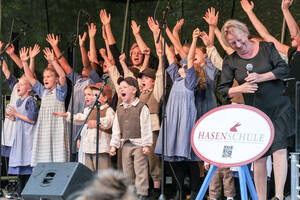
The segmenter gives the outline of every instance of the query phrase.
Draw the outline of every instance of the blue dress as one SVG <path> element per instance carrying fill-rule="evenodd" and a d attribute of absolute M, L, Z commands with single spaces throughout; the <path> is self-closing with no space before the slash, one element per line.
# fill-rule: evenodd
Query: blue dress
<path fill-rule="evenodd" d="M 164 152 L 165 156 L 164 159 L 171 162 L 178 161 L 198 161 L 200 160 L 195 154 L 192 149 L 190 140 L 191 132 L 196 121 L 197 111 L 196 111 L 194 91 L 198 84 L 197 77 L 195 72 L 194 67 L 188 69 L 185 67 L 186 78 L 181 78 L 178 72 L 178 67 L 176 63 L 172 63 L 167 69 L 167 73 L 168 72 L 173 82 L 173 84 L 166 107 L 166 112 L 165 129 L 164 133 L 165 137 L 165 143 Z M 155 152 L 156 154 L 161 155 L 162 153 L 162 136 L 163 132 L 162 127 L 157 141 Z"/>
<path fill-rule="evenodd" d="M 205 72 L 206 76 L 206 86 L 204 89 L 198 90 L 195 91 L 195 103 L 197 111 L 197 120 L 203 116 L 204 114 L 213 109 L 217 107 L 216 99 L 215 95 L 216 85 L 216 77 L 218 70 L 212 63 L 208 58 L 209 57 L 205 56 L 206 64 L 203 68 Z"/>
<path fill-rule="evenodd" d="M 9 162 L 9 166 L 8 173 L 11 174 L 17 174 L 24 175 L 32 173 L 32 167 L 30 166 L 31 162 L 32 150 L 35 125 L 24 121 L 16 117 L 15 126 L 15 136 L 13 144 L 11 149 Z M 27 96 L 24 100 L 20 99 L 17 100 L 16 109 L 17 112 L 28 117 L 31 120 L 36 121 L 38 115 L 38 111 L 36 99 L 31 96 Z"/>

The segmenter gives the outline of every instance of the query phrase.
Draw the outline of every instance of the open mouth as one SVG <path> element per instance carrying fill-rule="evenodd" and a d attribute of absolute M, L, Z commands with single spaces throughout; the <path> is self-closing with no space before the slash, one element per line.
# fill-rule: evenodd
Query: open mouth
<path fill-rule="evenodd" d="M 125 97 L 126 95 L 126 93 L 121 93 L 121 97 Z"/>

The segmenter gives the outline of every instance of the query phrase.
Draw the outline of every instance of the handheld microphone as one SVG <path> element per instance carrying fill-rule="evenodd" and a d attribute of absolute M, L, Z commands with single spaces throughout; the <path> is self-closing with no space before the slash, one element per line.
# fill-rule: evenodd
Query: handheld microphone
<path fill-rule="evenodd" d="M 246 70 L 250 73 L 254 72 L 253 71 L 253 64 L 249 63 L 246 65 Z"/>

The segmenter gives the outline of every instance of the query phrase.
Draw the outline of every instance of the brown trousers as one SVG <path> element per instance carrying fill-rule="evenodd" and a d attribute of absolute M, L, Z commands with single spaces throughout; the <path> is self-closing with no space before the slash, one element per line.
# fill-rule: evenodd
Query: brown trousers
<path fill-rule="evenodd" d="M 147 196 L 148 194 L 149 183 L 147 158 L 143 153 L 142 148 L 144 148 L 140 146 L 136 146 L 129 142 L 127 142 L 123 145 L 122 150 L 122 159 L 123 173 L 128 176 L 134 181 L 138 195 L 142 195 Z"/>
<path fill-rule="evenodd" d="M 234 178 L 232 177 L 232 173 L 229 168 L 217 167 L 217 168 L 211 181 L 209 187 L 209 194 L 210 198 L 218 199 L 221 195 L 222 187 L 223 184 L 224 190 L 224 196 L 227 197 L 234 197 L 235 195 L 235 191 Z"/>
<path fill-rule="evenodd" d="M 150 153 L 151 154 L 147 155 L 149 163 L 150 174 L 153 181 L 161 181 L 161 162 L 159 156 L 157 156 L 154 152 L 158 136 L 159 132 L 160 131 L 153 131 L 153 144 L 150 149 Z"/>
<path fill-rule="evenodd" d="M 111 162 L 110 155 L 107 153 L 99 153 L 98 156 L 98 170 L 100 171 L 106 169 L 111 168 Z M 96 169 L 96 154 L 91 154 L 85 153 L 85 165 L 90 169 L 93 171 L 97 170 Z"/>

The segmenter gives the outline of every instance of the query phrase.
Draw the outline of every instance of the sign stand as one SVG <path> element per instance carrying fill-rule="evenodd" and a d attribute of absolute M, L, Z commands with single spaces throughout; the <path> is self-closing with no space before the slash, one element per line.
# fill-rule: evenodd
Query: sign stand
<path fill-rule="evenodd" d="M 243 165 L 243 166 L 238 167 L 239 179 L 240 185 L 241 199 L 244 200 L 248 200 L 247 187 L 248 187 L 250 194 L 253 200 L 258 200 L 258 199 L 254 185 L 250 174 L 247 165 Z M 217 168 L 216 166 L 212 165 L 211 166 L 205 179 L 196 198 L 196 200 L 202 200 L 205 194 L 213 176 Z"/>

